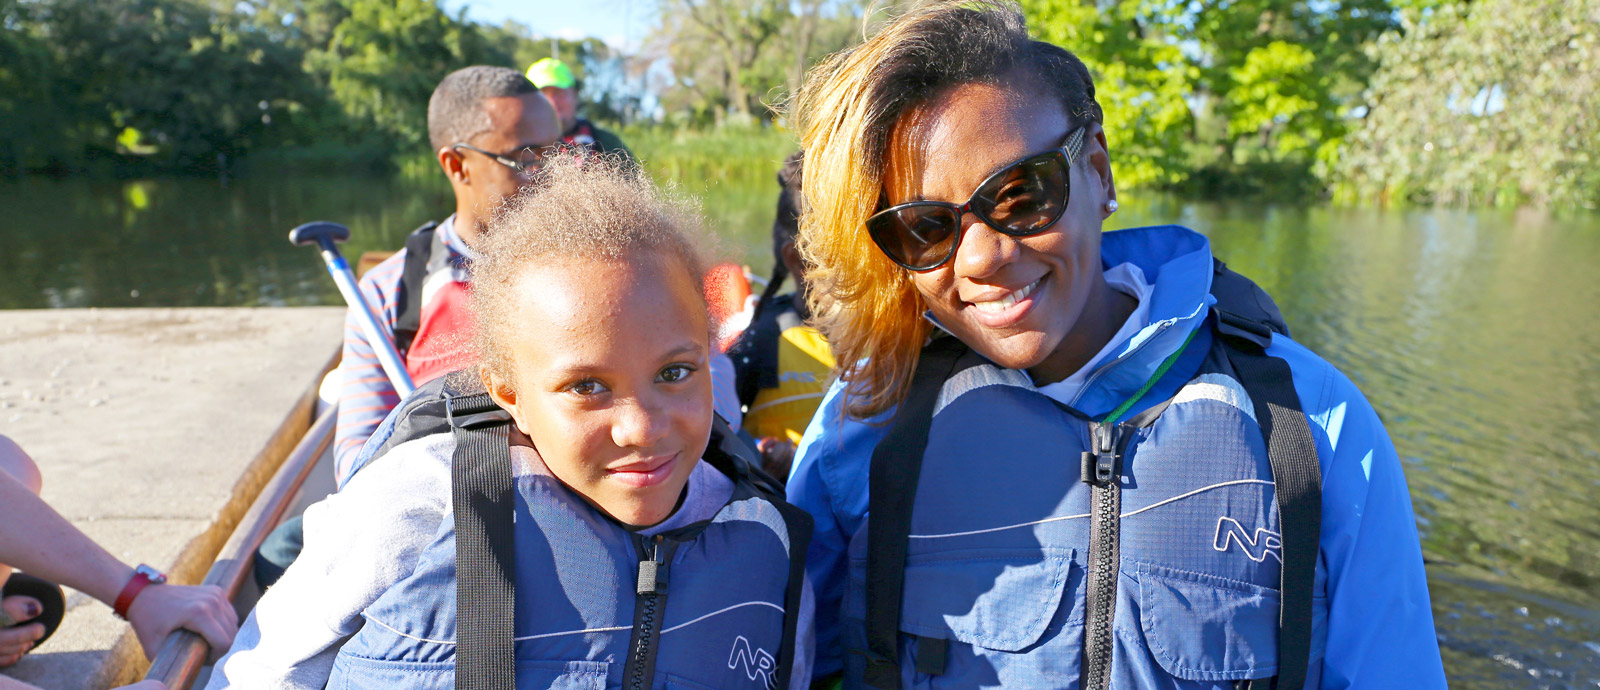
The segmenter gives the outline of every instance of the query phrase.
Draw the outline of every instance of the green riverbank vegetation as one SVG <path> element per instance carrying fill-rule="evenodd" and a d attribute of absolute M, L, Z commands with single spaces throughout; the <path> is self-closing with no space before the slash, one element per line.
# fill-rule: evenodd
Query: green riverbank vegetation
<path fill-rule="evenodd" d="M 653 173 L 684 181 L 769 177 L 793 144 L 781 107 L 813 62 L 853 43 L 914 2 L 853 0 L 653 0 L 653 26 L 629 53 L 597 39 L 555 41 L 516 23 L 483 25 L 438 0 L 0 0 L 0 175 L 131 177 L 168 174 L 247 175 L 257 171 L 427 175 L 425 104 L 437 79 L 456 67 L 483 63 L 522 67 L 555 51 L 579 73 L 587 117 L 618 130 Z M 1572 208 L 1600 206 L 1600 0 L 1238 0 L 1226 4 L 1136 0 L 1018 0 L 1038 36 L 1076 51 L 1096 75 L 1120 185 L 1206 197 L 1259 196 L 1298 201 L 1331 198 L 1348 203 L 1428 203 Z"/>

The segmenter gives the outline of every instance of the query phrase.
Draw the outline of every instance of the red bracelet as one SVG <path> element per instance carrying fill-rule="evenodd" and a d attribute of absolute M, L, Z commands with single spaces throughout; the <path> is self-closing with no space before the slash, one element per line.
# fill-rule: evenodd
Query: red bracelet
<path fill-rule="evenodd" d="M 113 605 L 114 613 L 120 618 L 127 620 L 128 609 L 137 597 L 147 586 L 166 583 L 166 575 L 147 565 L 141 564 L 135 569 L 135 573 L 118 595 Z"/>

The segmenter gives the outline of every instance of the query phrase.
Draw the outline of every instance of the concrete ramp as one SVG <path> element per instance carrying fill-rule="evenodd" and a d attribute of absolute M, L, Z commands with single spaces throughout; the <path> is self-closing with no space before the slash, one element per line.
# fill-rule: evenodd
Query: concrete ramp
<path fill-rule="evenodd" d="M 167 570 L 219 545 L 217 520 L 236 519 L 243 509 L 234 493 L 241 476 L 342 341 L 343 307 L 0 311 L 0 433 L 14 438 L 38 463 L 44 478 L 43 497 L 80 529 L 128 564 L 148 563 Z M 100 602 L 69 589 L 67 619 L 53 638 L 1 674 L 51 690 L 96 690 L 136 680 L 146 663 L 127 625 Z M 174 575 L 192 583 L 205 575 L 205 565 L 184 564 Z"/>

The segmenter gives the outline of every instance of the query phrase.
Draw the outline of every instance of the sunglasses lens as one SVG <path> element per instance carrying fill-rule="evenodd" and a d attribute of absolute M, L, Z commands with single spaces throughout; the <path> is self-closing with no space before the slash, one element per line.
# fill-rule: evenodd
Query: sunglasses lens
<path fill-rule="evenodd" d="M 942 206 L 911 206 L 879 214 L 868 220 L 868 230 L 875 243 L 894 260 L 907 267 L 918 270 L 935 267 L 944 261 L 950 252 L 959 222 L 954 209 Z"/>
<path fill-rule="evenodd" d="M 995 178 L 990 180 L 974 194 L 973 205 L 977 211 L 995 224 L 997 230 L 1014 235 L 1028 235 L 1043 231 L 1059 219 L 1066 205 L 1069 195 L 1069 181 L 1065 162 L 1058 151 L 1021 161 Z"/>

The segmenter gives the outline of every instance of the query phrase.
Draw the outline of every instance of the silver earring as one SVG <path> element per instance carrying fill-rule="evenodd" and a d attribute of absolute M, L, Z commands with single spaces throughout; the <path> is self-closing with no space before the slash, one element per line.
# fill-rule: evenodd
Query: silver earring
<path fill-rule="evenodd" d="M 1106 202 L 1105 206 L 1107 215 L 1117 212 L 1119 207 L 1118 202 L 1114 199 L 1113 199 Z"/>

